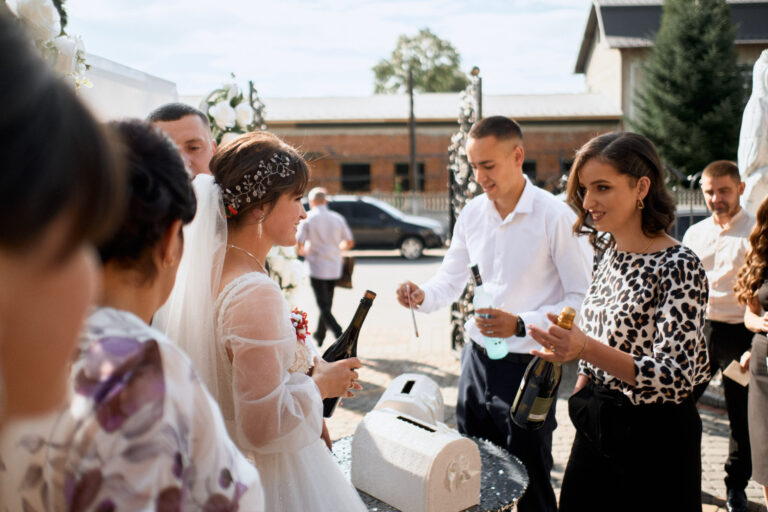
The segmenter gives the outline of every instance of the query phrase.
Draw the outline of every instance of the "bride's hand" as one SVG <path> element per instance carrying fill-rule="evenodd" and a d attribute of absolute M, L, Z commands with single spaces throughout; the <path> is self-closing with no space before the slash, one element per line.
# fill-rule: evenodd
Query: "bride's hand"
<path fill-rule="evenodd" d="M 353 390 L 361 390 L 362 386 L 356 381 L 359 377 L 357 370 L 363 366 L 357 357 L 353 358 L 345 359 L 332 363 L 328 363 L 316 356 L 314 370 L 312 376 L 320 392 L 323 399 L 327 398 L 342 397 L 350 398 L 355 396 Z"/>

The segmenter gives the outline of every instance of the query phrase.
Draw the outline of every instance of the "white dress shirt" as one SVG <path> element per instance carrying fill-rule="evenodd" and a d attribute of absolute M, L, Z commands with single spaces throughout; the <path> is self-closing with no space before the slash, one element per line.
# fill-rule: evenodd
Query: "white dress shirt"
<path fill-rule="evenodd" d="M 706 273 L 709 284 L 709 295 L 706 317 L 711 320 L 733 324 L 744 323 L 745 306 L 739 305 L 734 290 L 739 269 L 743 266 L 745 253 L 749 246 L 749 235 L 755 223 L 755 217 L 742 208 L 733 216 L 728 224 L 722 227 L 714 222 L 713 215 L 691 226 L 685 233 L 682 243 L 692 249 L 701 261 Z"/>
<path fill-rule="evenodd" d="M 339 214 L 328 209 L 327 204 L 312 207 L 306 218 L 299 226 L 297 238 L 301 244 L 308 244 L 306 248 L 306 259 L 309 264 L 310 276 L 317 279 L 333 280 L 341 278 L 342 272 L 342 257 L 339 245 L 343 240 L 354 240 L 346 220 Z"/>
<path fill-rule="evenodd" d="M 524 190 L 513 212 L 502 219 L 492 202 L 483 194 L 471 200 L 459 214 L 450 247 L 437 274 L 424 285 L 425 298 L 419 309 L 423 312 L 431 312 L 457 301 L 470 278 L 469 265 L 478 263 L 484 286 L 492 296 L 494 307 L 521 317 L 526 326 L 535 325 L 546 329 L 550 323 L 545 313 L 558 314 L 563 307 L 570 306 L 579 311 L 589 285 L 592 265 L 592 250 L 587 237 L 573 237 L 572 229 L 576 216 L 569 206 L 545 191 L 536 187 L 526 179 Z M 510 353 L 526 353 L 541 346 L 529 336 L 522 337 L 512 336 L 506 339 Z M 464 326 L 470 339 L 482 345 L 483 337 L 471 316 Z"/>

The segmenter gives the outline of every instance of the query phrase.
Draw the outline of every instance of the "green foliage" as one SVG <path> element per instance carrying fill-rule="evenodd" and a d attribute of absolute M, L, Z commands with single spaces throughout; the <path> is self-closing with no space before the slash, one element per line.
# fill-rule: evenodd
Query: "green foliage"
<path fill-rule="evenodd" d="M 382 59 L 373 69 L 375 76 L 375 93 L 394 93 L 407 91 L 408 75 L 409 67 L 413 69 L 414 90 L 420 92 L 457 92 L 465 88 L 469 82 L 468 78 L 459 68 L 461 59 L 457 51 L 450 42 L 441 39 L 426 27 L 413 37 L 402 35 L 398 38 L 397 44 L 389 59 Z"/>
<path fill-rule="evenodd" d="M 634 104 L 638 110 L 637 120 L 629 121 L 633 128 L 653 140 L 665 162 L 686 174 L 695 174 L 716 158 L 735 160 L 745 94 L 743 74 L 737 62 L 737 53 L 734 45 L 735 29 L 731 22 L 729 5 L 723 0 L 665 0 L 663 8 L 662 22 L 649 58 L 644 66 L 643 88 Z"/>

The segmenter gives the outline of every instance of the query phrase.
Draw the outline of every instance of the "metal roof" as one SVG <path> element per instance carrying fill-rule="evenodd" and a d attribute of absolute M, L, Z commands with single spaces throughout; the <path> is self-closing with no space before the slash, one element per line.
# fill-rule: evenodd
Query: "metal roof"
<path fill-rule="evenodd" d="M 585 73 L 586 64 L 598 31 L 610 48 L 627 48 L 650 47 L 661 23 L 663 1 L 656 0 L 593 0 L 575 68 L 575 73 Z M 731 16 L 736 28 L 736 44 L 755 44 L 768 43 L 768 1 L 748 0 L 728 0 L 731 10 Z"/>
<path fill-rule="evenodd" d="M 354 123 L 405 122 L 409 117 L 409 99 L 407 94 L 381 95 L 350 97 L 261 98 L 266 108 L 267 123 Z M 506 95 L 483 95 L 483 112 L 487 115 L 506 115 L 519 120 L 582 119 L 586 120 L 619 119 L 622 115 L 621 109 L 604 95 L 593 93 L 578 93 L 574 94 Z M 414 95 L 414 114 L 418 121 L 454 121 L 459 117 L 460 93 L 426 93 Z M 182 96 L 181 100 L 197 107 L 200 102 L 200 96 Z"/>

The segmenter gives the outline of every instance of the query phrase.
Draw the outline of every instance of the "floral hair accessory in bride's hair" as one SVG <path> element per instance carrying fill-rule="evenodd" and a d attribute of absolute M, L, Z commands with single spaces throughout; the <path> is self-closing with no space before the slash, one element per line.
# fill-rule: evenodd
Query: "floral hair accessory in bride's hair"
<path fill-rule="evenodd" d="M 295 173 L 295 170 L 290 167 L 291 161 L 288 155 L 275 153 L 268 161 L 260 161 L 256 172 L 244 175 L 240 183 L 232 189 L 228 188 L 221 192 L 226 211 L 227 218 L 237 215 L 241 206 L 261 199 L 267 192 L 267 187 L 271 182 L 272 177 L 277 176 L 284 178 Z"/>
<path fill-rule="evenodd" d="M 290 315 L 291 321 L 293 325 L 296 330 L 297 340 L 302 343 L 306 343 L 306 338 L 310 333 L 308 329 L 308 325 L 307 316 L 306 312 L 299 310 L 298 308 L 294 308 Z"/>

